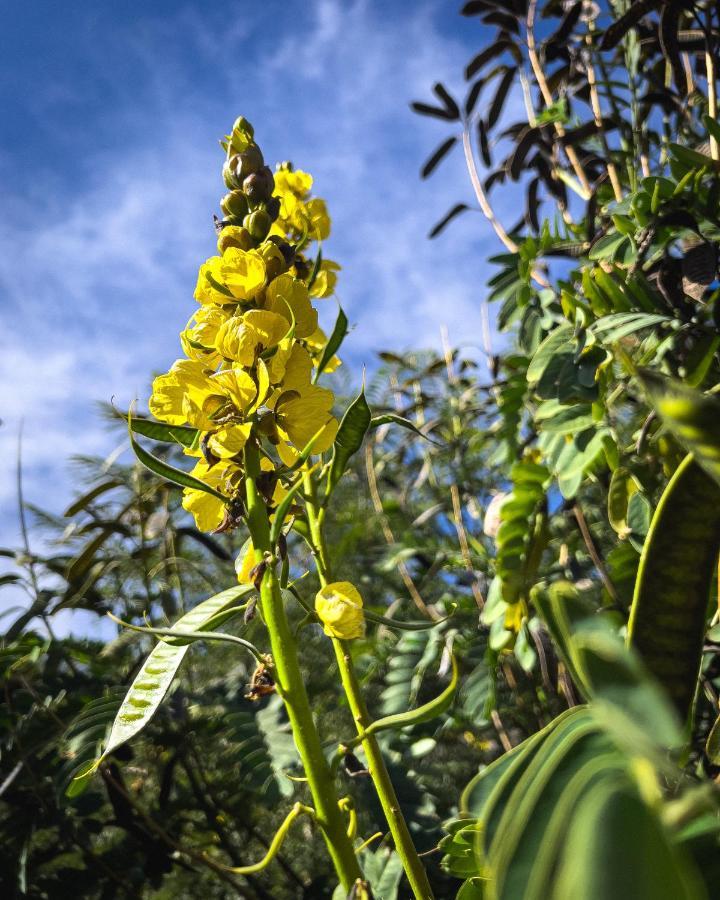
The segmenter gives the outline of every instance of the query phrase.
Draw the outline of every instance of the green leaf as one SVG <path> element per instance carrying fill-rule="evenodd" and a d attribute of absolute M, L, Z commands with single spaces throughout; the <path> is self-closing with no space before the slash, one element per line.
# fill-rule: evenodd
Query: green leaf
<path fill-rule="evenodd" d="M 712 478 L 720 484 L 720 400 L 689 387 L 678 381 L 649 370 L 640 370 L 637 376 L 650 401 L 666 425 L 689 452 L 693 453 L 698 462 Z"/>
<path fill-rule="evenodd" d="M 660 822 L 629 785 L 616 777 L 599 780 L 582 798 L 568 833 L 552 900 L 565 900 L 572 897 L 594 900 L 697 900 L 707 895 L 668 839 Z"/>
<path fill-rule="evenodd" d="M 589 257 L 592 260 L 607 259 L 613 259 L 620 246 L 626 241 L 626 236 L 618 232 L 610 232 L 602 237 L 594 244 L 589 252 Z"/>
<path fill-rule="evenodd" d="M 705 752 L 710 762 L 714 765 L 720 764 L 720 715 L 716 720 L 707 738 L 705 748 Z"/>
<path fill-rule="evenodd" d="M 395 424 L 416 434 L 437 445 L 439 444 L 423 432 L 410 420 L 399 415 L 391 413 L 377 415 L 372 417 L 370 423 L 368 430 L 372 431 L 383 425 L 390 424 Z"/>
<path fill-rule="evenodd" d="M 333 330 L 325 346 L 313 380 L 316 382 L 339 348 L 348 332 L 348 320 L 342 308 L 340 306 Z"/>
<path fill-rule="evenodd" d="M 63 514 L 66 517 L 71 517 L 85 508 L 97 498 L 108 491 L 122 485 L 122 482 L 115 479 L 111 479 L 97 485 L 93 488 L 82 495 L 67 507 Z"/>
<path fill-rule="evenodd" d="M 608 519 L 613 530 L 622 538 L 626 537 L 632 529 L 627 522 L 628 503 L 633 494 L 639 489 L 636 481 L 629 470 L 623 467 L 617 467 L 612 473 L 608 494 Z"/>
<path fill-rule="evenodd" d="M 186 426 L 177 426 L 141 418 L 130 416 L 129 420 L 133 431 L 158 442 L 171 443 L 176 443 L 188 448 L 193 447 L 196 443 L 199 433 L 198 429 Z"/>
<path fill-rule="evenodd" d="M 346 469 L 350 459 L 359 449 L 368 430 L 372 419 L 371 412 L 365 397 L 363 389 L 358 396 L 347 409 L 341 421 L 335 441 L 333 451 L 328 478 L 326 497 L 330 496 Z"/>
<path fill-rule="evenodd" d="M 529 384 L 534 384 L 539 381 L 545 369 L 561 348 L 568 344 L 572 336 L 573 330 L 572 326 L 568 324 L 563 324 L 554 329 L 542 342 L 535 353 L 527 369 L 527 380 Z"/>
<path fill-rule="evenodd" d="M 710 589 L 714 576 L 720 549 L 720 486 L 688 455 L 678 468 L 666 488 L 655 511 L 642 551 L 628 626 L 628 641 L 639 653 L 646 666 L 667 691 L 683 722 L 689 714 L 693 701 L 701 661 Z"/>
<path fill-rule="evenodd" d="M 589 332 L 602 340 L 605 344 L 610 344 L 638 331 L 672 321 L 669 316 L 640 312 L 620 312 L 604 316 L 600 318 L 589 327 Z"/>
<path fill-rule="evenodd" d="M 96 766 L 118 747 L 142 731 L 156 712 L 168 691 L 189 647 L 189 644 L 174 644 L 163 638 L 154 648 L 139 671 L 128 691 L 117 714 L 106 746 Z M 180 636 L 185 632 L 194 632 L 200 630 L 226 609 L 237 602 L 239 598 L 253 589 L 250 585 L 240 585 L 222 592 L 200 603 L 180 619 L 171 629 Z"/>
<path fill-rule="evenodd" d="M 130 413 L 128 419 L 131 446 L 138 460 L 150 470 L 166 480 L 179 486 L 202 491 L 216 497 L 224 502 L 228 502 L 230 500 L 218 491 L 186 472 L 155 457 L 143 448 L 134 438 L 132 432 L 132 419 Z"/>

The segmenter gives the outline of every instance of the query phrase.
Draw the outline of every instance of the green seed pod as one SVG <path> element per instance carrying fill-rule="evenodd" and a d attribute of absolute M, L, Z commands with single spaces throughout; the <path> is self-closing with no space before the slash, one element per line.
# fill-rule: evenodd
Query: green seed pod
<path fill-rule="evenodd" d="M 249 210 L 247 198 L 241 190 L 233 190 L 222 198 L 220 202 L 220 207 L 225 215 L 241 220 L 247 215 Z"/>
<path fill-rule="evenodd" d="M 268 214 L 264 209 L 258 209 L 245 217 L 243 221 L 243 226 L 248 230 L 250 234 L 256 241 L 260 241 L 264 240 L 268 233 L 272 223 Z"/>

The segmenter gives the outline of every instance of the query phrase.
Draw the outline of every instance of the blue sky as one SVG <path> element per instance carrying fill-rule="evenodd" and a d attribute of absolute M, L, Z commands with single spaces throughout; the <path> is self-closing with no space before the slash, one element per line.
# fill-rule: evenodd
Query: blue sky
<path fill-rule="evenodd" d="M 325 250 L 344 266 L 338 295 L 354 327 L 342 355 L 355 372 L 375 365 L 374 350 L 437 346 L 443 323 L 456 343 L 480 344 L 480 308 L 486 274 L 483 260 L 498 247 L 480 216 L 468 215 L 433 243 L 426 239 L 428 228 L 457 200 L 471 201 L 471 191 L 458 149 L 433 179 L 421 183 L 417 171 L 428 154 L 448 133 L 443 124 L 412 114 L 408 102 L 428 98 L 435 79 L 459 89 L 464 64 L 480 43 L 481 25 L 456 14 L 459 3 L 362 0 L 249 0 L 219 4 L 129 0 L 64 3 L 3 1 L 0 85 L 0 177 L 3 199 L 0 209 L 0 384 L 0 450 L 7 464 L 0 469 L 0 544 L 17 543 L 13 466 L 19 421 L 24 418 L 24 463 L 27 499 L 59 512 L 73 488 L 65 460 L 73 453 L 109 453 L 114 441 L 96 415 L 94 402 L 114 397 L 119 406 L 147 398 L 151 373 L 166 369 L 180 353 L 177 335 L 194 309 L 192 294 L 198 265 L 215 250 L 211 218 L 222 192 L 220 139 L 238 113 L 251 119 L 268 161 L 288 159 L 313 173 L 317 192 L 328 200 L 334 232 Z M 331 302 L 324 321 L 335 318 Z"/>

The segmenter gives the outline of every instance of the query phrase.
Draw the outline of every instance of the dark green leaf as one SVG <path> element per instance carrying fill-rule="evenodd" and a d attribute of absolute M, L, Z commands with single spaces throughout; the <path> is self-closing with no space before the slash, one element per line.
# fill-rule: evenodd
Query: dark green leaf
<path fill-rule="evenodd" d="M 364 389 L 347 409 L 341 421 L 334 444 L 327 487 L 327 497 L 331 494 L 346 469 L 350 459 L 361 446 L 366 433 L 369 429 L 372 417 L 370 409 L 365 398 Z"/>

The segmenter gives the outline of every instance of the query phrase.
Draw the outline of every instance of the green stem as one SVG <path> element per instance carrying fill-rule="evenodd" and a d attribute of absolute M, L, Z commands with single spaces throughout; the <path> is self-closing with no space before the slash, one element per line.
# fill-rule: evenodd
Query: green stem
<path fill-rule="evenodd" d="M 346 827 L 331 774 L 312 715 L 308 698 L 298 661 L 297 646 L 286 615 L 274 566 L 270 565 L 265 571 L 260 590 L 262 614 L 268 630 L 273 658 L 276 687 L 285 704 L 296 744 L 302 761 L 315 808 L 315 817 L 321 829 L 338 876 L 345 890 L 349 892 L 357 879 L 362 877 L 352 844 L 346 833 Z M 249 441 L 245 449 L 247 508 L 248 523 L 258 564 L 271 551 L 269 523 L 266 506 L 257 488 L 255 480 L 260 473 L 258 448 Z"/>
<path fill-rule="evenodd" d="M 374 735 L 365 734 L 372 721 L 365 703 L 352 659 L 349 642 L 333 638 L 332 640 L 343 687 L 368 761 L 368 770 L 373 781 L 399 855 L 415 897 L 419 900 L 432 900 L 433 894 L 425 869 L 418 855 L 398 801 L 377 740 Z M 329 580 L 328 555 L 322 527 L 322 514 L 319 510 L 316 485 L 309 471 L 305 476 L 306 503 L 311 539 L 321 585 L 325 586 Z"/>

